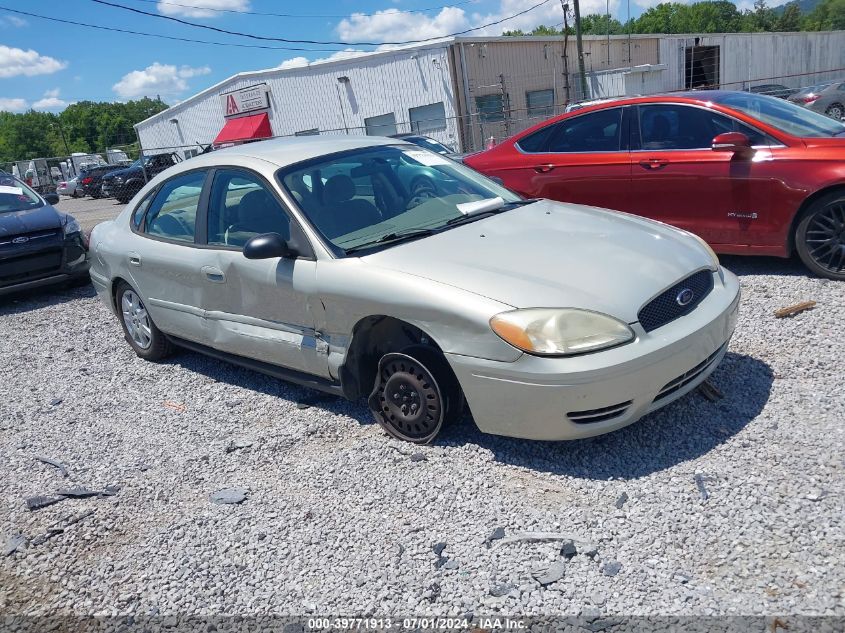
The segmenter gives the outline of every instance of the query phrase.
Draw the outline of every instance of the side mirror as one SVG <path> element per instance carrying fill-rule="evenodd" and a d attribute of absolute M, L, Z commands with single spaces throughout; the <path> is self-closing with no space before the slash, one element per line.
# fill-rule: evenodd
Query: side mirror
<path fill-rule="evenodd" d="M 58 204 L 60 200 L 60 196 L 56 193 L 48 193 L 43 195 L 44 200 L 50 205 L 54 205 Z"/>
<path fill-rule="evenodd" d="M 712 141 L 712 150 L 717 151 L 724 151 L 736 153 L 748 153 L 751 149 L 751 143 L 749 138 L 744 134 L 740 132 L 728 132 L 717 135 Z"/>
<path fill-rule="evenodd" d="M 247 241 L 243 248 L 244 257 L 248 259 L 294 258 L 299 254 L 296 250 L 291 248 L 281 235 L 277 233 L 264 233 L 256 236 Z"/>

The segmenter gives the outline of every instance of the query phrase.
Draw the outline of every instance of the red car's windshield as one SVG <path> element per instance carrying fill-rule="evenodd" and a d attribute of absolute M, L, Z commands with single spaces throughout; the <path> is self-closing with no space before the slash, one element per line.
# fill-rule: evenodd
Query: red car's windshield
<path fill-rule="evenodd" d="M 845 124 L 808 109 L 783 100 L 768 96 L 748 93 L 725 93 L 714 97 L 713 102 L 736 109 L 780 130 L 794 136 L 819 138 L 841 136 L 845 136 Z"/>

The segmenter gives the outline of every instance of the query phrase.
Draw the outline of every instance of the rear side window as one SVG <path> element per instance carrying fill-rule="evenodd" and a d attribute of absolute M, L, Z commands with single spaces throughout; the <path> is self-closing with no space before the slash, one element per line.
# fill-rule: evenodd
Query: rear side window
<path fill-rule="evenodd" d="M 524 152 L 539 153 L 600 152 L 614 152 L 620 149 L 622 121 L 622 108 L 613 108 L 572 117 L 542 129 L 517 142 L 519 146 Z"/>
<path fill-rule="evenodd" d="M 155 194 L 155 191 L 146 197 L 141 201 L 133 212 L 132 221 L 133 226 L 135 229 L 139 229 L 142 223 L 147 210 Z"/>
<path fill-rule="evenodd" d="M 197 211 L 206 174 L 205 170 L 180 175 L 165 182 L 159 189 L 147 211 L 145 232 L 152 236 L 184 242 L 194 243 Z"/>

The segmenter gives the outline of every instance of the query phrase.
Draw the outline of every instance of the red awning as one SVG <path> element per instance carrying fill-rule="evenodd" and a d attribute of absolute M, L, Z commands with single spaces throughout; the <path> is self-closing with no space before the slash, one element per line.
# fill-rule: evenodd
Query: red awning
<path fill-rule="evenodd" d="M 228 120 L 223 127 L 213 142 L 215 145 L 256 139 L 269 138 L 272 136 L 272 132 L 267 112 L 253 115 Z"/>

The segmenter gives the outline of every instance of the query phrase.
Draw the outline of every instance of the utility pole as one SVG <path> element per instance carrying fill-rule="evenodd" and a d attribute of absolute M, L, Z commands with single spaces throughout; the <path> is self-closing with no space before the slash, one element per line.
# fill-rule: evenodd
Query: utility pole
<path fill-rule="evenodd" d="M 62 127 L 60 122 L 57 116 L 57 123 L 50 125 L 56 127 L 59 129 L 67 155 L 70 156 L 70 153 L 68 144 Z"/>
<path fill-rule="evenodd" d="M 578 59 L 578 63 L 582 96 L 583 100 L 587 98 L 587 84 L 585 74 L 585 68 L 582 37 L 581 30 L 581 18 L 580 13 L 579 0 L 573 0 L 575 26 L 576 34 L 576 40 Z"/>
<path fill-rule="evenodd" d="M 568 58 L 568 6 L 564 0 L 561 0 L 561 6 L 563 11 L 564 25 L 564 39 L 562 59 L 563 65 L 563 84 L 565 95 L 565 104 L 568 105 L 571 100 L 569 71 Z"/>

